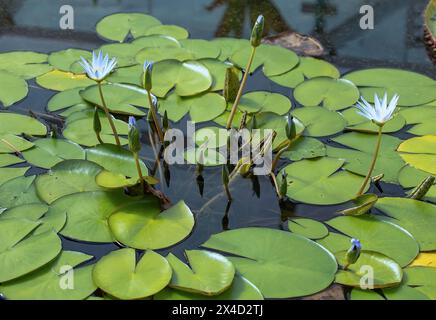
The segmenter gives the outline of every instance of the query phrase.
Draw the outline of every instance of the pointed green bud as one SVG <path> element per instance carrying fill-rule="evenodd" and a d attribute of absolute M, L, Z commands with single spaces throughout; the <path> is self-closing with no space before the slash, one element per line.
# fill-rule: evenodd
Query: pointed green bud
<path fill-rule="evenodd" d="M 230 67 L 226 69 L 225 81 L 223 95 L 227 103 L 228 102 L 234 102 L 237 96 L 239 89 L 240 85 L 238 71 L 235 67 Z"/>
<path fill-rule="evenodd" d="M 259 15 L 253 28 L 251 36 L 251 44 L 253 47 L 257 47 L 261 44 L 262 36 L 263 38 L 264 24 L 264 19 L 263 15 Z"/>
<path fill-rule="evenodd" d="M 136 125 L 136 121 L 134 117 L 130 115 L 129 120 L 129 129 L 128 134 L 129 148 L 132 152 L 138 154 L 141 149 L 140 137 L 140 133 Z"/>
<path fill-rule="evenodd" d="M 165 132 L 166 131 L 169 129 L 169 121 L 167 113 L 167 112 L 165 109 L 164 115 L 162 121 L 162 126 Z"/>
<path fill-rule="evenodd" d="M 285 197 L 287 193 L 287 189 L 288 185 L 287 180 L 287 174 L 284 170 L 282 173 L 282 174 L 280 186 L 279 188 L 280 194 L 281 197 Z"/>
<path fill-rule="evenodd" d="M 408 197 L 409 198 L 419 200 L 423 199 L 427 193 L 433 185 L 435 180 L 435 176 L 429 176 L 426 178 L 414 189 L 413 190 Z"/>
<path fill-rule="evenodd" d="M 143 86 L 145 90 L 150 91 L 152 88 L 152 75 L 153 63 L 148 61 L 146 61 L 144 62 L 143 71 L 144 69 L 143 78 Z"/>
<path fill-rule="evenodd" d="M 257 124 L 256 115 L 253 115 L 251 119 L 250 131 L 252 131 L 257 128 Z"/>
<path fill-rule="evenodd" d="M 102 129 L 101 123 L 98 111 L 98 108 L 95 108 L 93 122 L 93 128 L 96 134 L 100 134 Z"/>
<path fill-rule="evenodd" d="M 346 260 L 348 265 L 350 265 L 356 263 L 360 256 L 361 250 L 361 244 L 359 240 L 354 238 L 352 239 L 351 240 L 351 246 L 348 250 L 346 254 Z"/>
<path fill-rule="evenodd" d="M 292 116 L 290 115 L 287 116 L 286 134 L 289 141 L 292 141 L 296 136 L 296 128 L 295 123 Z"/>

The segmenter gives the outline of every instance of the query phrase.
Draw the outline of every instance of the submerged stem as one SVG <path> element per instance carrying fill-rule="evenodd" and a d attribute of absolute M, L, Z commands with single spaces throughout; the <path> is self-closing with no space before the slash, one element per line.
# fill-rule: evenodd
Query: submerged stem
<path fill-rule="evenodd" d="M 150 91 L 147 91 L 147 94 L 150 111 L 153 119 L 154 124 L 156 128 L 157 133 L 159 137 L 160 142 L 163 144 L 164 140 L 164 136 L 159 123 L 157 119 L 157 115 L 156 112 Z"/>
<path fill-rule="evenodd" d="M 257 47 L 252 47 L 252 49 L 248 63 L 242 80 L 241 84 L 239 88 L 238 93 L 234 102 L 228 119 L 226 128 L 229 130 L 232 126 L 233 120 L 238 106 L 241 98 L 250 72 L 251 66 L 253 62 L 256 50 Z"/>
<path fill-rule="evenodd" d="M 116 143 L 119 146 L 121 146 L 120 140 L 112 117 L 108 109 L 104 98 L 102 88 L 100 80 L 98 83 L 97 81 L 100 96 L 103 108 L 110 125 L 114 135 Z"/>
<path fill-rule="evenodd" d="M 378 155 L 381 146 L 382 136 L 382 132 L 383 126 L 381 125 L 379 126 L 377 142 L 372 161 L 367 175 L 358 193 L 357 192 L 357 196 L 359 196 L 363 194 L 368 183 L 371 177 L 373 170 L 374 170 Z"/>

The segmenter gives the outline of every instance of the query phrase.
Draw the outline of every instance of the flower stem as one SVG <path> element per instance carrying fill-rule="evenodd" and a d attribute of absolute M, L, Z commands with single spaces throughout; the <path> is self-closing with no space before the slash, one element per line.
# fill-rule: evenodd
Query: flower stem
<path fill-rule="evenodd" d="M 377 142 L 372 161 L 367 175 L 359 191 L 356 196 L 359 196 L 363 194 L 368 183 L 374 170 L 378 155 L 381 146 L 383 125 L 382 127 L 382 125 L 379 126 Z"/>
<path fill-rule="evenodd" d="M 159 123 L 157 119 L 156 111 L 152 99 L 151 93 L 149 90 L 147 95 L 148 99 L 149 105 L 150 110 L 157 133 L 159 137 L 160 142 L 163 144 L 164 140 L 164 136 Z"/>
<path fill-rule="evenodd" d="M 116 143 L 119 147 L 121 145 L 119 137 L 112 117 L 107 107 L 103 94 L 101 83 L 99 80 L 97 83 L 98 84 L 99 92 L 103 108 L 105 113 L 113 132 Z"/>
<path fill-rule="evenodd" d="M 234 102 L 228 119 L 226 127 L 228 131 L 232 126 L 233 120 L 245 87 L 250 71 L 254 58 L 256 50 L 257 47 L 252 47 L 252 50 L 250 56 L 244 75 L 236 97 Z"/>
<path fill-rule="evenodd" d="M 272 174 L 275 170 L 279 162 L 281 156 L 284 152 L 288 151 L 291 145 L 292 141 L 289 141 L 283 148 L 278 151 L 273 161 L 271 168 L 271 170 Z"/>
<path fill-rule="evenodd" d="M 144 184 L 144 180 L 142 172 L 141 165 L 140 167 L 139 157 L 138 153 L 133 153 L 135 161 L 136 166 L 138 173 L 141 184 Z"/>
<path fill-rule="evenodd" d="M 100 144 L 104 144 L 104 142 L 101 137 L 100 133 L 96 132 L 96 136 L 98 141 L 99 141 Z"/>

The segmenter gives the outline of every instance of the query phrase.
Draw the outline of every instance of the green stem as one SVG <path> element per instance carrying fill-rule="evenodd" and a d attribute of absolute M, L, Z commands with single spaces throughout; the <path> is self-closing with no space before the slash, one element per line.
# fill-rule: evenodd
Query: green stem
<path fill-rule="evenodd" d="M 104 144 L 104 142 L 101 137 L 100 133 L 96 132 L 96 136 L 100 144 Z"/>
<path fill-rule="evenodd" d="M 148 99 L 149 105 L 150 110 L 156 130 L 158 134 L 160 142 L 163 144 L 164 140 L 164 136 L 159 123 L 158 122 L 156 112 L 152 99 L 151 93 L 149 90 L 147 95 Z"/>
<path fill-rule="evenodd" d="M 368 183 L 374 170 L 378 155 L 381 146 L 383 125 L 382 127 L 382 125 L 379 126 L 377 142 L 372 161 L 367 175 L 358 193 L 357 192 L 357 196 L 359 196 L 363 194 Z"/>
<path fill-rule="evenodd" d="M 134 157 L 136 166 L 138 173 L 141 184 L 144 184 L 144 180 L 141 167 L 140 165 L 138 153 L 134 153 Z"/>
<path fill-rule="evenodd" d="M 228 119 L 226 127 L 228 131 L 232 126 L 233 120 L 245 87 L 251 68 L 254 58 L 256 50 L 256 47 L 252 47 L 252 49 L 250 57 L 243 77 L 241 84 L 239 88 L 238 93 L 234 102 Z"/>
<path fill-rule="evenodd" d="M 103 94 L 101 83 L 99 80 L 97 83 L 98 84 L 99 92 L 103 108 L 105 113 L 113 132 L 117 146 L 121 146 L 120 140 L 112 117 L 107 107 Z"/>
<path fill-rule="evenodd" d="M 279 162 L 281 156 L 284 152 L 288 151 L 290 146 L 291 146 L 292 141 L 289 141 L 286 145 L 286 146 L 279 150 L 274 159 L 272 165 L 271 170 L 272 174 L 275 170 Z"/>

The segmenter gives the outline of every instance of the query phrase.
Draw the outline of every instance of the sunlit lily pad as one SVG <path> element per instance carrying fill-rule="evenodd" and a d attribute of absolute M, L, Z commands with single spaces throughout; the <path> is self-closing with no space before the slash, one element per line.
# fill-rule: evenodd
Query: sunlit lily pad
<path fill-rule="evenodd" d="M 347 129 L 355 131 L 361 132 L 378 133 L 379 128 L 376 124 L 357 113 L 358 109 L 356 108 L 349 108 L 341 113 L 347 121 L 348 125 Z M 405 120 L 401 114 L 397 114 L 383 126 L 382 133 L 387 133 L 396 132 L 402 129 L 406 124 Z"/>
<path fill-rule="evenodd" d="M 291 232 L 298 234 L 310 239 L 315 240 L 323 238 L 327 236 L 329 232 L 327 228 L 323 223 L 316 220 L 309 219 L 305 218 L 294 218 L 288 221 L 288 227 Z"/>
<path fill-rule="evenodd" d="M 318 77 L 328 77 L 336 79 L 340 78 L 340 73 L 338 69 L 333 65 L 323 60 L 318 59 L 310 57 L 300 57 L 300 61 L 298 65 L 293 69 L 283 74 L 278 75 L 270 77 L 271 80 L 285 87 L 294 88 L 307 79 L 310 79 Z"/>
<path fill-rule="evenodd" d="M 384 296 L 389 300 L 399 300 L 403 301 L 406 300 L 410 301 L 411 300 L 430 300 L 430 298 L 422 292 L 420 291 L 416 288 L 410 287 L 406 285 L 399 285 L 401 286 L 390 288 L 384 289 L 383 292 Z"/>
<path fill-rule="evenodd" d="M 331 111 L 321 107 L 306 107 L 304 108 L 298 108 L 291 112 L 292 115 L 297 118 L 302 122 L 305 127 L 304 135 L 308 136 L 317 137 L 332 135 L 341 131 L 345 128 L 346 124 L 346 120 L 338 113 L 334 111 Z"/>
<path fill-rule="evenodd" d="M 167 286 L 171 279 L 172 273 L 171 268 L 165 258 L 152 251 L 147 251 L 137 263 L 134 249 L 127 248 L 111 252 L 100 260 L 95 266 L 93 273 L 93 278 L 96 285 L 104 291 L 117 298 L 122 299 L 141 299 L 156 294 Z"/>
<path fill-rule="evenodd" d="M 15 103 L 23 99 L 27 96 L 28 92 L 28 87 L 27 82 L 23 79 L 17 76 L 6 71 L 0 70 L 0 103 L 5 107 L 9 107 Z"/>
<path fill-rule="evenodd" d="M 263 296 L 257 287 L 256 287 L 249 281 L 243 277 L 237 274 L 236 273 L 231 287 L 221 294 L 216 296 L 209 296 L 173 289 L 168 287 L 160 292 L 154 296 L 154 300 L 233 300 L 263 300 Z"/>
<path fill-rule="evenodd" d="M 326 155 L 326 146 L 320 141 L 314 138 L 308 137 L 301 137 L 294 142 L 291 146 L 290 150 L 285 152 L 282 157 L 287 158 L 293 161 L 301 161 L 299 160 L 321 157 Z"/>
<path fill-rule="evenodd" d="M 363 215 L 358 217 L 350 216 L 340 216 L 326 222 L 329 225 L 343 234 L 335 234 L 331 232 L 326 238 L 318 241 L 332 252 L 338 252 L 344 250 L 348 250 L 350 246 L 350 238 L 360 239 L 363 250 L 379 252 L 393 259 L 402 266 L 408 265 L 419 253 L 419 248 L 418 244 L 411 234 L 400 226 L 368 215 Z"/>
<path fill-rule="evenodd" d="M 136 38 L 145 34 L 149 28 L 161 24 L 159 20 L 149 15 L 137 13 L 119 13 L 107 16 L 98 22 L 96 29 L 97 33 L 104 38 L 111 40 L 122 42 L 130 35 Z"/>
<path fill-rule="evenodd" d="M 78 73 L 85 73 L 84 69 L 83 69 L 79 63 L 82 57 L 87 60 L 91 60 L 91 53 L 88 51 L 80 49 L 68 49 L 60 51 L 54 52 L 49 55 L 48 61 L 50 65 L 61 71 L 67 72 Z"/>
<path fill-rule="evenodd" d="M 124 206 L 111 215 L 109 219 L 109 223 L 111 230 L 118 241 L 130 247 L 138 249 L 152 249 L 156 250 L 171 246 L 181 241 L 189 235 L 194 225 L 194 218 L 192 212 L 183 201 L 178 203 L 169 209 L 161 212 L 160 205 L 157 199 L 150 197 Z M 166 236 L 162 237 L 163 232 Z"/>
<path fill-rule="evenodd" d="M 27 116 L 19 114 L 3 112 L 0 115 L 0 134 L 14 134 L 18 135 L 24 133 L 30 135 L 34 135 L 41 136 L 47 134 L 47 129 L 44 125 L 34 118 Z"/>
<path fill-rule="evenodd" d="M 178 40 L 180 40 L 185 39 L 189 37 L 189 33 L 185 28 L 175 25 L 156 25 L 154 26 L 149 28 L 145 31 L 143 35 L 145 36 L 154 35 L 163 35 L 172 37 Z"/>
<path fill-rule="evenodd" d="M 365 277 L 369 278 L 374 288 L 382 288 L 391 287 L 397 285 L 401 282 L 403 275 L 402 269 L 395 261 L 380 253 L 371 251 L 363 250 L 359 258 L 356 263 L 349 266 L 347 270 L 339 270 L 336 276 L 335 282 L 344 285 L 360 288 Z M 346 261 L 345 257 L 346 251 L 341 251 L 336 254 L 338 262 L 341 266 L 346 266 Z M 367 273 L 370 267 L 373 273 Z"/>
<path fill-rule="evenodd" d="M 428 172 L 432 174 L 436 174 L 436 135 L 427 135 L 427 136 L 412 138 L 401 143 L 397 150 L 400 154 L 404 161 L 413 167 Z"/>
<path fill-rule="evenodd" d="M 61 241 L 54 231 L 50 231 L 38 235 L 32 235 L 27 237 L 32 231 L 40 225 L 40 222 L 36 222 L 25 219 L 2 219 L 0 222 L 0 283 L 15 279 L 37 269 L 55 258 L 61 250 Z"/>
<path fill-rule="evenodd" d="M 58 139 L 50 138 L 40 139 L 34 141 L 34 146 L 30 149 L 27 150 L 22 153 L 25 160 L 31 164 L 42 168 L 49 169 L 57 164 L 62 161 L 68 159 L 85 159 L 85 151 L 78 145 L 74 143 L 67 140 Z"/>
<path fill-rule="evenodd" d="M 4 183 L 0 187 L 0 207 L 9 208 L 23 204 L 37 203 L 41 202 L 39 198 L 36 193 L 36 189 L 34 184 L 35 176 L 29 176 L 27 177 L 21 176 L 10 180 Z"/>
<path fill-rule="evenodd" d="M 249 40 L 245 39 L 240 39 L 224 37 L 220 37 L 212 40 L 212 42 L 218 46 L 221 50 L 221 52 L 219 58 L 222 61 L 226 61 L 238 51 L 242 49 L 250 46 Z"/>
<path fill-rule="evenodd" d="M 333 141 L 351 149 L 333 147 L 327 146 L 327 156 L 344 159 L 346 160 L 344 168 L 349 171 L 364 176 L 367 174 L 372 160 L 377 139 L 377 135 L 353 132 L 347 133 L 332 139 Z M 397 177 L 400 170 L 405 164 L 397 152 L 396 149 L 401 142 L 398 138 L 387 135 L 383 135 L 381 145 L 381 149 L 378 155 L 378 160 L 374 169 L 373 176 L 384 174 L 383 181 L 394 183 L 398 183 Z"/>
<path fill-rule="evenodd" d="M 12 52 L 0 53 L 0 70 L 3 70 L 22 78 L 28 80 L 51 71 L 52 69 L 51 65 L 46 64 L 48 55 L 44 54 L 35 52 L 27 51 L 16 51 Z"/>
<path fill-rule="evenodd" d="M 339 110 L 344 109 L 356 103 L 359 98 L 359 91 L 353 83 L 344 79 L 334 79 L 327 77 L 319 77 L 304 82 L 297 86 L 294 91 L 294 98 L 300 103 L 305 106 L 316 106 L 320 105 L 330 110 Z"/>
<path fill-rule="evenodd" d="M 96 176 L 103 168 L 93 162 L 82 160 L 66 160 L 55 165 L 48 173 L 38 176 L 35 181 L 36 190 L 40 198 L 49 204 L 66 195 L 81 192 L 102 190 L 102 188 L 96 184 L 95 179 Z"/>
<path fill-rule="evenodd" d="M 77 75 L 70 72 L 66 72 L 55 69 L 43 75 L 39 76 L 36 80 L 37 84 L 43 88 L 58 91 L 62 91 L 75 88 L 81 87 L 85 87 L 96 84 L 95 82 L 89 79 L 86 75 L 82 74 Z"/>
<path fill-rule="evenodd" d="M 363 181 L 363 177 L 355 175 L 346 171 L 340 170 L 344 163 L 344 160 L 322 157 L 322 158 L 298 161 L 287 166 L 284 170 L 288 175 L 287 179 L 288 183 L 287 194 L 291 199 L 305 203 L 323 205 L 328 205 L 342 203 L 352 199 L 356 194 Z"/>
<path fill-rule="evenodd" d="M 404 274 L 405 284 L 409 286 L 413 286 L 414 287 L 421 292 L 434 301 L 436 298 L 436 268 L 428 267 L 409 267 L 404 270 Z"/>
<path fill-rule="evenodd" d="M 14 155 L 10 154 L 0 154 L 0 167 L 4 167 L 12 165 L 17 164 L 24 162 L 24 160 Z"/>
<path fill-rule="evenodd" d="M 291 101 L 286 97 L 280 94 L 263 91 L 253 91 L 255 92 L 250 92 L 242 96 L 240 103 L 237 107 L 243 112 L 251 113 L 266 112 L 271 112 L 275 113 L 279 115 L 283 115 L 287 113 L 290 109 L 292 105 Z"/>
<path fill-rule="evenodd" d="M 0 154 L 3 153 L 11 153 L 20 152 L 26 150 L 30 148 L 34 145 L 33 143 L 25 139 L 15 135 L 11 134 L 0 134 Z"/>
<path fill-rule="evenodd" d="M 0 285 L 0 291 L 7 299 L 16 300 L 81 300 L 92 294 L 96 289 L 92 279 L 92 272 L 93 266 L 81 267 L 77 267 L 93 257 L 83 253 L 71 251 L 63 251 L 54 261 L 39 269 L 18 279 Z M 68 272 L 74 272 L 72 277 L 68 280 L 69 275 Z M 68 266 L 70 271 L 65 271 Z M 63 289 L 61 284 L 66 285 Z"/>
<path fill-rule="evenodd" d="M 416 135 L 436 135 L 436 129 L 435 125 L 436 119 L 436 107 L 424 105 L 411 108 L 405 108 L 401 109 L 399 113 L 404 117 L 408 125 L 414 125 L 407 131 L 410 133 Z"/>
<path fill-rule="evenodd" d="M 298 56 L 293 51 L 277 46 L 263 44 L 257 48 L 251 71 L 253 72 L 258 68 L 263 65 L 263 71 L 266 76 L 273 76 L 282 74 L 294 68 L 298 64 L 299 60 Z M 231 57 L 231 61 L 243 69 L 245 69 L 252 49 L 249 45 L 234 53 Z"/>
<path fill-rule="evenodd" d="M 327 250 L 304 237 L 287 232 L 277 230 L 261 228 L 247 228 L 229 231 L 214 235 L 202 246 L 240 257 L 228 257 L 235 266 L 238 272 L 258 287 L 266 298 L 274 298 L 297 297 L 312 294 L 322 290 L 330 285 L 334 278 L 337 268 L 336 260 Z"/>
<path fill-rule="evenodd" d="M 432 79 L 424 75 L 404 70 L 394 69 L 377 68 L 357 71 L 347 74 L 344 78 L 353 82 L 359 88 L 362 95 L 370 102 L 374 102 L 374 95 L 376 92 L 379 96 L 383 96 L 386 91 L 390 97 L 397 93 L 400 97 L 399 102 L 399 106 L 416 106 L 431 102 L 436 100 L 436 82 Z"/>
<path fill-rule="evenodd" d="M 67 108 L 80 104 L 84 104 L 87 102 L 80 97 L 80 93 L 84 88 L 79 87 L 60 92 L 53 96 L 49 101 L 46 108 L 50 111 L 57 111 L 62 109 Z"/>
<path fill-rule="evenodd" d="M 185 252 L 189 265 L 185 264 L 172 254 L 167 255 L 167 259 L 173 270 L 173 276 L 170 283 L 170 287 L 189 292 L 199 293 L 205 295 L 212 296 L 221 294 L 230 287 L 233 281 L 235 273 L 235 268 L 232 263 L 225 257 L 219 254 L 202 250 L 187 250 Z"/>
<path fill-rule="evenodd" d="M 13 179 L 24 176 L 26 172 L 31 168 L 29 167 L 20 167 L 14 168 L 16 167 L 13 167 L 9 168 L 0 168 L 0 185 L 1 185 Z"/>
<path fill-rule="evenodd" d="M 388 215 L 392 219 L 388 219 L 409 231 L 419 243 L 421 251 L 429 251 L 436 250 L 436 234 L 431 230 L 435 230 L 436 226 L 436 205 L 412 199 L 400 198 L 392 198 L 388 197 L 379 199 L 375 207 Z"/>

